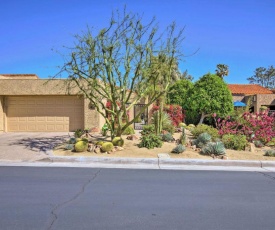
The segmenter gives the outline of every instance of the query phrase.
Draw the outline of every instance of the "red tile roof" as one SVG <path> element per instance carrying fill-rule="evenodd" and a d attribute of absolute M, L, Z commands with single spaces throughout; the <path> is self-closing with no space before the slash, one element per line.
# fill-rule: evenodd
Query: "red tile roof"
<path fill-rule="evenodd" d="M 250 95 L 259 94 L 272 94 L 274 93 L 270 90 L 259 85 L 253 84 L 228 84 L 228 87 L 232 94 Z"/>

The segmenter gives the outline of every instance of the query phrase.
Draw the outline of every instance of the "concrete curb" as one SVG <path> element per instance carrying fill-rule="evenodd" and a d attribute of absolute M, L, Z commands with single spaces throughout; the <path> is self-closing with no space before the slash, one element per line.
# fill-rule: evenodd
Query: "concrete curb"
<path fill-rule="evenodd" d="M 183 166 L 209 166 L 230 167 L 257 167 L 261 168 L 266 167 L 275 167 L 275 162 L 269 161 L 256 161 L 234 160 L 219 160 L 217 159 L 213 160 L 191 159 L 182 159 L 150 158 L 129 158 L 107 157 L 68 157 L 51 156 L 38 161 L 43 162 L 55 162 L 62 163 L 60 162 L 69 163 L 93 163 L 104 164 L 137 165 L 148 165 L 161 167 L 162 166 L 176 166 L 174 167 Z"/>

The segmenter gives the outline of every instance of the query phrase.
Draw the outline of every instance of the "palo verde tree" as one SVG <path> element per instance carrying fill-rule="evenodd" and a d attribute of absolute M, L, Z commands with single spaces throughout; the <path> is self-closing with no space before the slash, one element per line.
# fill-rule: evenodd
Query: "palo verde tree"
<path fill-rule="evenodd" d="M 151 104 L 164 95 L 168 88 L 170 83 L 169 79 L 172 75 L 173 62 L 168 61 L 166 66 L 167 72 L 165 84 L 161 89 L 157 87 L 159 80 L 159 74 L 152 74 L 150 68 L 155 57 L 160 55 L 167 57 L 168 60 L 178 59 L 181 55 L 181 46 L 183 30 L 177 30 L 174 22 L 164 31 L 159 31 L 158 25 L 154 18 L 147 23 L 143 23 L 143 18 L 137 14 L 128 13 L 125 8 L 122 13 L 118 11 L 112 14 L 111 19 L 108 26 L 95 33 L 89 28 L 81 34 L 75 36 L 75 46 L 69 49 L 69 55 L 65 58 L 67 60 L 61 69 L 60 73 L 68 73 L 68 85 L 76 85 L 81 93 L 94 105 L 96 110 L 103 116 L 111 132 L 111 137 L 121 136 L 124 130 L 134 122 Z M 127 115 L 134 105 L 139 102 L 142 98 L 146 98 L 150 93 L 150 96 L 147 104 L 133 117 Z M 105 106 L 108 101 L 111 106 Z M 109 113 L 109 117 L 105 116 Z"/>
<path fill-rule="evenodd" d="M 195 83 L 193 88 L 192 88 L 186 103 L 185 108 L 191 111 L 198 112 L 201 116 L 199 124 L 203 122 L 204 118 L 208 117 L 216 113 L 218 116 L 223 117 L 229 115 L 233 110 L 233 103 L 232 96 L 226 84 L 223 79 L 216 75 L 208 73 L 201 78 Z"/>

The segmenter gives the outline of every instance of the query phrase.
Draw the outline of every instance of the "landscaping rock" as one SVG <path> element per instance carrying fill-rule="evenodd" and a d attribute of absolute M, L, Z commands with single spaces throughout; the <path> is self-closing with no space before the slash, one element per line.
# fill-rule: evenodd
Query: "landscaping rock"
<path fill-rule="evenodd" d="M 249 148 L 250 147 L 249 151 L 253 153 L 257 152 L 256 151 L 256 148 L 254 144 L 255 143 L 250 143 L 250 144 Z"/>
<path fill-rule="evenodd" d="M 94 149 L 94 152 L 97 154 L 101 152 L 100 147 L 96 146 Z"/>
<path fill-rule="evenodd" d="M 139 138 L 135 135 L 133 134 L 128 136 L 125 138 L 128 140 L 137 140 Z"/>
<path fill-rule="evenodd" d="M 124 148 L 119 146 L 115 146 L 114 148 L 116 151 L 120 151 L 124 150 Z"/>
<path fill-rule="evenodd" d="M 99 133 L 100 131 L 101 130 L 97 127 L 94 127 L 90 129 L 89 132 L 94 133 Z"/>
<path fill-rule="evenodd" d="M 89 152 L 93 152 L 95 147 L 93 144 L 88 144 L 88 148 L 87 151 Z"/>

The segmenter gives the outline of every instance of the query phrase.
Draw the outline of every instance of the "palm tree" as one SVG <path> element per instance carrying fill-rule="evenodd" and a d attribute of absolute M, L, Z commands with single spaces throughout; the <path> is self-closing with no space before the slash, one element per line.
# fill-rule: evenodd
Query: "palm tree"
<path fill-rule="evenodd" d="M 228 65 L 222 64 L 218 64 L 217 67 L 216 71 L 216 75 L 220 77 L 221 78 L 225 77 L 223 76 L 228 76 L 229 72 L 229 68 Z"/>

